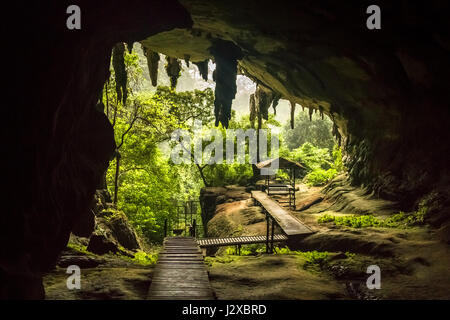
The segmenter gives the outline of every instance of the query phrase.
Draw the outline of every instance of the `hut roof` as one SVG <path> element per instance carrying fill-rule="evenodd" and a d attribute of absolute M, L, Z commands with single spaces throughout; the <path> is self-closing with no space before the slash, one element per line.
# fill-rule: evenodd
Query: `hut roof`
<path fill-rule="evenodd" d="M 276 160 L 278 160 L 278 168 L 282 169 L 293 168 L 305 169 L 305 167 L 299 163 L 294 161 L 289 160 L 281 157 L 278 158 L 270 159 L 257 163 L 256 165 L 258 169 L 265 168 L 271 166 L 271 163 L 275 161 Z"/>

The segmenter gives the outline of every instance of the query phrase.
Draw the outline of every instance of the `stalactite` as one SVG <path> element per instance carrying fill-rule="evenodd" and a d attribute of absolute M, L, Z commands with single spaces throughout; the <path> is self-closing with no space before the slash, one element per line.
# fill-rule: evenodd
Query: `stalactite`
<path fill-rule="evenodd" d="M 276 108 L 278 104 L 280 99 L 281 99 L 281 94 L 277 93 L 273 93 L 273 96 L 272 107 L 274 111 L 274 115 L 276 115 Z"/>
<path fill-rule="evenodd" d="M 177 82 L 181 74 L 181 65 L 179 60 L 175 58 L 172 58 L 168 56 L 166 56 L 166 66 L 165 66 L 168 77 L 169 76 L 171 84 L 171 88 L 176 88 Z"/>
<path fill-rule="evenodd" d="M 134 41 L 131 41 L 126 43 L 127 45 L 128 50 L 130 54 L 132 53 L 133 45 L 134 45 Z"/>
<path fill-rule="evenodd" d="M 309 107 L 309 117 L 310 121 L 312 121 L 312 117 L 314 110 L 312 107 Z"/>
<path fill-rule="evenodd" d="M 189 54 L 185 54 L 184 57 L 185 62 L 188 68 L 190 65 L 190 56 Z"/>
<path fill-rule="evenodd" d="M 209 80 L 208 79 L 208 61 L 210 60 L 203 60 L 205 61 L 197 62 L 193 62 L 197 67 L 200 73 L 200 74 L 205 81 Z"/>
<path fill-rule="evenodd" d="M 295 104 L 296 106 L 295 102 L 291 101 L 290 102 L 291 108 L 290 119 L 291 129 L 294 129 L 295 110 Z"/>
<path fill-rule="evenodd" d="M 125 47 L 124 43 L 119 43 L 114 46 L 113 50 L 112 59 L 113 68 L 115 73 L 116 88 L 117 98 L 118 101 L 122 101 L 125 106 L 127 98 L 127 74 L 124 59 Z"/>
<path fill-rule="evenodd" d="M 255 96 L 256 95 L 252 94 L 250 96 L 249 106 L 250 110 L 250 119 L 251 127 L 254 128 L 255 126 L 255 121 L 257 114 L 256 106 L 255 101 Z"/>
<path fill-rule="evenodd" d="M 215 107 L 215 116 L 216 120 L 215 125 L 218 126 L 219 122 L 226 128 L 228 128 L 229 121 L 231 118 L 231 109 L 232 101 L 235 97 L 237 89 L 236 83 L 237 73 L 237 60 L 242 58 L 242 53 L 239 47 L 238 47 L 232 42 L 216 39 L 213 45 L 210 49 L 211 54 L 213 55 L 216 65 L 215 73 L 214 75 L 216 84 L 215 91 L 215 99 L 214 103 Z"/>
<path fill-rule="evenodd" d="M 333 136 L 335 136 L 338 141 L 339 148 L 341 146 L 341 142 L 342 138 L 340 133 L 339 132 L 337 125 L 333 122 L 333 127 L 332 132 Z"/>
<path fill-rule="evenodd" d="M 272 101 L 272 97 L 271 93 L 265 90 L 259 85 L 258 84 L 255 93 L 255 102 L 257 110 L 260 114 L 264 120 L 268 120 L 268 110 L 270 105 Z"/>
<path fill-rule="evenodd" d="M 160 57 L 158 53 L 146 48 L 142 45 L 143 50 L 147 60 L 147 64 L 151 81 L 152 82 L 152 86 L 156 87 L 157 85 L 158 73 L 158 69 Z"/>
<path fill-rule="evenodd" d="M 319 106 L 319 110 L 320 114 L 322 120 L 324 120 L 324 118 L 323 107 L 321 106 Z"/>
<path fill-rule="evenodd" d="M 219 122 L 227 129 L 228 125 L 231 116 L 231 106 L 237 90 L 236 81 L 237 72 L 236 68 L 237 64 L 237 60 L 229 60 L 219 56 L 216 59 L 216 67 L 214 76 L 216 84 L 215 91 L 215 99 L 214 103 L 215 107 L 216 126 L 218 126 Z"/>

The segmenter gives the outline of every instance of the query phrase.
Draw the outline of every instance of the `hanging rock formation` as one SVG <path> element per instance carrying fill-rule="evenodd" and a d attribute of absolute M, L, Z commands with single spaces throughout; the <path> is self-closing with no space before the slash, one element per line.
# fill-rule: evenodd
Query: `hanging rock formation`
<path fill-rule="evenodd" d="M 176 88 L 177 82 L 181 74 L 181 64 L 179 60 L 178 59 L 167 56 L 166 59 L 166 64 L 165 68 L 168 76 L 169 76 L 171 85 L 171 88 Z"/>
<path fill-rule="evenodd" d="M 241 58 L 242 56 L 240 49 L 233 44 L 229 42 L 221 40 L 216 40 L 210 50 L 211 54 L 214 56 L 216 64 L 216 68 L 213 75 L 213 78 L 216 83 L 215 92 L 215 99 L 214 103 L 216 120 L 215 125 L 218 126 L 219 122 L 226 128 L 228 128 L 228 124 L 231 117 L 231 105 L 237 90 L 236 84 L 237 70 L 237 59 Z"/>
<path fill-rule="evenodd" d="M 295 106 L 296 106 L 295 102 L 291 101 L 290 102 L 290 107 L 291 105 L 290 114 L 290 123 L 291 129 L 294 129 L 295 113 Z M 311 119 L 311 110 L 313 110 L 314 109 L 310 109 L 310 121 Z"/>
<path fill-rule="evenodd" d="M 205 61 L 195 62 L 194 63 L 197 67 L 200 73 L 200 74 L 205 81 L 209 80 L 208 79 L 208 61 L 210 60 L 203 60 Z"/>
<path fill-rule="evenodd" d="M 273 97 L 272 106 L 274 113 L 275 116 L 276 114 L 276 108 L 278 105 L 279 101 L 281 98 L 282 97 L 281 94 L 277 93 L 273 93 Z"/>
<path fill-rule="evenodd" d="M 158 53 L 146 48 L 146 47 L 142 45 L 143 51 L 145 56 L 147 60 L 147 63 L 152 86 L 156 87 L 157 85 L 158 73 L 158 69 L 160 57 Z"/>
<path fill-rule="evenodd" d="M 118 101 L 122 101 L 125 106 L 127 98 L 127 74 L 124 61 L 125 47 L 124 43 L 120 42 L 115 45 L 113 49 L 112 62 L 115 74 L 116 88 L 116 92 Z"/>

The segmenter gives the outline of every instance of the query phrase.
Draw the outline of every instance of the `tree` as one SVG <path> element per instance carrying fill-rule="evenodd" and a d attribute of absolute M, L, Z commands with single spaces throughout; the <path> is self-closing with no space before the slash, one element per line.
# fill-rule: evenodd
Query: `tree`
<path fill-rule="evenodd" d="M 332 133 L 333 122 L 326 116 L 322 118 L 318 113 L 312 114 L 311 121 L 307 110 L 303 110 L 295 117 L 295 125 L 294 129 L 292 129 L 289 121 L 283 127 L 283 133 L 284 141 L 289 150 L 292 150 L 297 148 L 308 142 L 317 147 L 322 148 L 327 148 L 331 151 L 335 142 Z"/>

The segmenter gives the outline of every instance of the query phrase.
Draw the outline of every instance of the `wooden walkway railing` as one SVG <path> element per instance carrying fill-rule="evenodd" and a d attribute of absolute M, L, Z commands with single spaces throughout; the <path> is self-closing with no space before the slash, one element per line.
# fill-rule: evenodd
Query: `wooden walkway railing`
<path fill-rule="evenodd" d="M 265 192 L 259 191 L 252 191 L 251 193 L 253 198 L 261 205 L 266 212 L 276 223 L 288 237 L 302 235 L 308 235 L 313 233 L 312 230 L 290 214 L 286 209 L 282 207 L 274 200 L 269 197 Z"/>
<path fill-rule="evenodd" d="M 197 239 L 197 243 L 201 248 L 210 247 L 228 246 L 239 245 L 251 244 L 262 243 L 267 243 L 267 236 L 239 236 L 241 237 L 217 238 L 209 238 Z M 288 239 L 286 235 L 280 234 L 275 234 L 273 241 L 278 242 L 284 241 Z"/>
<path fill-rule="evenodd" d="M 194 238 L 190 237 L 170 237 L 165 239 L 163 251 L 161 252 L 153 275 L 148 297 L 151 300 L 210 300 L 214 299 L 214 295 L 203 260 L 203 256 L 201 251 Z"/>

